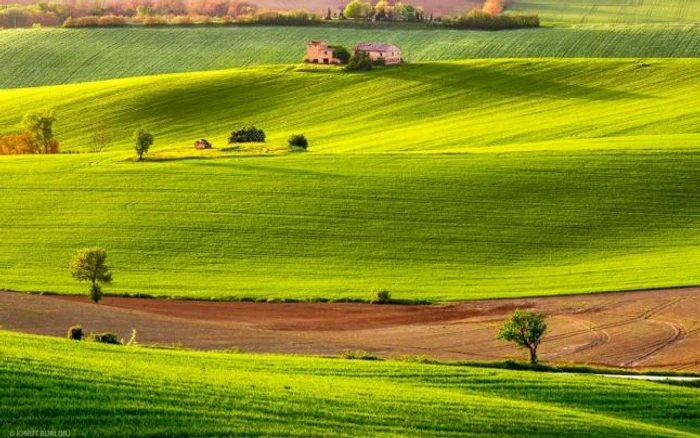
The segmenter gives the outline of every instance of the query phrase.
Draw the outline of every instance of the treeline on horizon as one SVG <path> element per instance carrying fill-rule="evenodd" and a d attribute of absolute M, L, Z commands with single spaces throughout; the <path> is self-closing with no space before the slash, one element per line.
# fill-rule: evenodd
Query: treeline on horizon
<path fill-rule="evenodd" d="M 244 0 L 66 0 L 61 2 L 20 3 L 0 6 L 0 28 L 17 28 L 42 26 L 85 27 L 114 27 L 134 25 L 153 26 L 175 25 L 180 26 L 221 24 L 244 25 L 290 25 L 294 26 L 317 25 L 323 22 L 343 21 L 352 22 L 409 22 L 460 29 L 498 30 L 531 27 L 539 27 L 540 21 L 538 15 L 502 15 L 510 0 L 486 0 L 483 9 L 475 9 L 467 14 L 453 17 L 438 17 L 424 13 L 423 8 L 399 1 L 378 0 L 373 6 L 370 1 L 352 0 L 346 6 L 333 11 L 329 8 L 326 14 L 319 14 L 303 10 L 285 11 L 262 9 Z"/>

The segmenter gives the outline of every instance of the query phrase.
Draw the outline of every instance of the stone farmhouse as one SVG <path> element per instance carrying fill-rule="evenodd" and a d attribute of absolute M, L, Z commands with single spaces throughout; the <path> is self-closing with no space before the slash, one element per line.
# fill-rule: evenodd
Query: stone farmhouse
<path fill-rule="evenodd" d="M 354 54 L 361 52 L 367 53 L 372 61 L 374 62 L 381 58 L 385 60 L 386 65 L 393 65 L 402 63 L 401 53 L 399 48 L 393 44 L 383 43 L 359 43 L 354 50 Z"/>
<path fill-rule="evenodd" d="M 393 65 L 402 63 L 401 53 L 399 48 L 393 44 L 383 43 L 360 43 L 354 49 L 354 54 L 365 51 L 373 62 L 381 58 L 385 60 L 386 65 Z M 334 48 L 324 41 L 310 41 L 307 45 L 306 61 L 311 63 L 326 64 L 339 64 L 342 62 L 333 56 Z"/>
<path fill-rule="evenodd" d="M 324 41 L 310 41 L 307 45 L 307 50 L 306 61 L 311 63 L 328 64 L 339 64 L 342 62 L 333 56 L 334 48 Z"/>

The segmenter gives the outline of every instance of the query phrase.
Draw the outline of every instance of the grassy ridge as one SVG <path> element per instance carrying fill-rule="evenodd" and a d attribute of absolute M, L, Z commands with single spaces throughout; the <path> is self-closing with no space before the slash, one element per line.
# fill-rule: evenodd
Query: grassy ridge
<path fill-rule="evenodd" d="M 564 23 L 627 23 L 695 23 L 700 22 L 700 3 L 693 0 L 656 0 L 636 1 L 598 0 L 515 0 L 508 10 L 512 12 L 525 13 L 538 13 L 543 20 L 551 22 Z"/>
<path fill-rule="evenodd" d="M 366 298 L 372 288 L 389 288 L 397 298 L 441 300 L 580 292 L 698 284 L 699 250 L 698 153 L 698 61 L 484 61 L 453 64 L 418 65 L 362 75 L 275 68 L 162 77 L 0 92 L 2 107 L 0 123 L 10 127 L 17 115 L 54 95 L 62 95 L 65 103 L 58 107 L 63 148 L 82 148 L 86 115 L 101 111 L 119 133 L 110 153 L 38 157 L 0 157 L 4 177 L 0 185 L 0 288 L 84 292 L 66 271 L 73 250 L 97 244 L 109 249 L 118 281 L 107 291 L 190 297 Z M 206 135 L 219 147 L 232 123 L 256 122 L 267 128 L 271 147 L 281 146 L 289 133 L 303 130 L 311 139 L 312 153 L 273 157 L 252 157 L 136 163 L 126 161 L 129 134 L 141 120 L 155 129 L 158 149 L 174 148 Z"/>
<path fill-rule="evenodd" d="M 698 145 L 700 116 L 695 104 L 699 98 L 700 60 L 497 60 L 413 65 L 362 74 L 350 74 L 332 68 L 262 67 L 240 70 L 161 76 L 43 88 L 0 90 L 0 134 L 18 130 L 23 113 L 50 105 L 58 112 L 57 134 L 64 150 L 88 150 L 91 118 L 103 118 L 115 135 L 111 150 L 131 150 L 131 134 L 140 124 L 150 127 L 156 136 L 156 149 L 190 147 L 195 139 L 206 137 L 221 148 L 234 127 L 252 123 L 263 126 L 270 137 L 269 148 L 283 147 L 289 135 L 303 130 L 310 138 L 315 152 L 476 152 L 480 147 L 499 148 L 503 151 L 608 147 L 615 144 L 654 148 Z"/>
<path fill-rule="evenodd" d="M 27 429 L 70 430 L 72 436 L 133 436 L 174 434 L 196 436 L 252 434 L 256 435 L 315 436 L 339 435 L 444 436 L 493 435 L 584 436 L 689 436 L 700 431 L 700 393 L 693 389 L 659 384 L 592 377 L 566 376 L 390 362 L 368 362 L 274 356 L 147 350 L 134 347 L 114 347 L 0 332 L 0 406 L 5 414 L 0 420 L 0 431 L 4 434 Z"/>
<path fill-rule="evenodd" d="M 311 39 L 322 39 L 350 46 L 362 41 L 385 41 L 397 44 L 408 61 L 417 62 L 474 58 L 551 57 L 670 57 L 687 58 L 700 57 L 700 27 L 649 28 L 635 27 L 522 30 L 498 32 L 479 32 L 444 30 L 419 30 L 399 26 L 383 30 L 329 27 L 295 28 L 265 28 L 247 27 L 243 28 L 91 29 L 74 30 L 58 29 L 0 30 L 0 88 L 37 86 L 179 72 L 211 70 L 262 64 L 299 63 L 305 54 L 305 42 Z"/>

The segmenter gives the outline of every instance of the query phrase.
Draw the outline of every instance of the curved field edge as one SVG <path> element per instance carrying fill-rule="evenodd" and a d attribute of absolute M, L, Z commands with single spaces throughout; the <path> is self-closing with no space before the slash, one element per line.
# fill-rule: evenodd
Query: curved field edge
<path fill-rule="evenodd" d="M 0 331 L 0 380 L 3 386 L 0 405 L 7 414 L 0 421 L 0 427 L 6 431 L 33 429 L 71 430 L 74 435 L 119 435 L 186 434 L 190 436 L 209 436 L 213 434 L 355 435 L 477 435 L 522 434 L 588 436 L 618 435 L 633 436 L 689 436 L 698 431 L 698 392 L 693 389 L 646 382 L 635 382 L 592 377 L 567 376 L 391 362 L 367 362 L 297 357 L 153 350 L 136 347 L 111 347 Z"/>
<path fill-rule="evenodd" d="M 308 40 L 321 39 L 351 47 L 362 41 L 384 41 L 396 44 L 401 48 L 403 57 L 410 62 L 419 62 L 483 58 L 534 58 L 549 57 L 572 58 L 700 58 L 700 28 L 692 25 L 671 27 L 653 27 L 631 26 L 521 30 L 495 32 L 411 29 L 402 27 L 383 29 L 353 29 L 330 27 L 273 27 L 85 29 L 41 29 L 0 31 L 0 88 L 14 88 L 90 81 L 169 73 L 202 71 L 268 64 L 287 64 L 300 62 L 305 54 L 305 45 Z"/>

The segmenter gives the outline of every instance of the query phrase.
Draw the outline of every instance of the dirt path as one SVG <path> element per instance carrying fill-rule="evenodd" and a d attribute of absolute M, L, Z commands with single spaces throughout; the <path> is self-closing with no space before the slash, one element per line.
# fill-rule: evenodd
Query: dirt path
<path fill-rule="evenodd" d="M 62 336 L 71 324 L 81 324 L 89 331 L 114 331 L 127 339 L 133 327 L 137 330 L 140 343 L 175 344 L 202 349 L 221 349 L 238 347 L 245 351 L 334 355 L 345 349 L 361 349 L 385 356 L 408 354 L 427 354 L 439 359 L 489 360 L 505 358 L 525 358 L 525 353 L 495 339 L 497 327 L 514 307 L 531 308 L 548 314 L 551 331 L 540 349 L 542 360 L 648 368 L 700 371 L 700 288 L 655 291 L 521 299 L 477 301 L 440 306 L 415 306 L 311 303 L 293 304 L 240 303 L 119 298 L 107 298 L 99 305 L 92 304 L 84 297 L 42 296 L 0 292 L 0 325 L 3 329 Z"/>

